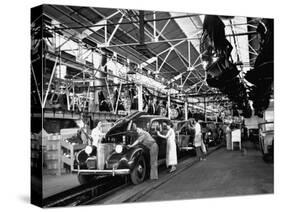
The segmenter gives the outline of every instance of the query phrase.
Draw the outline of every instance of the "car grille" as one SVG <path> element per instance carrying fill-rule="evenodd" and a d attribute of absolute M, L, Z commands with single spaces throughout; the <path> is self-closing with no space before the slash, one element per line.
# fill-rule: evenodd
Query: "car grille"
<path fill-rule="evenodd" d="M 111 160 L 109 164 L 107 164 L 107 168 L 110 169 L 114 169 L 112 168 L 116 169 L 118 166 L 118 161 L 120 160 L 112 160 L 112 162 Z"/>
<path fill-rule="evenodd" d="M 87 162 L 86 162 L 88 169 L 96 169 L 97 167 L 97 162 L 96 157 L 92 158 L 88 158 Z"/>

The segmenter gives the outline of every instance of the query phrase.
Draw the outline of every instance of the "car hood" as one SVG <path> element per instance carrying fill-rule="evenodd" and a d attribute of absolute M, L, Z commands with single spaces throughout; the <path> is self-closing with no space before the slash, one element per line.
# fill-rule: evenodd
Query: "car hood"
<path fill-rule="evenodd" d="M 131 114 L 130 115 L 116 121 L 112 128 L 106 133 L 106 137 L 111 136 L 117 134 L 126 134 L 126 128 L 129 122 L 132 120 L 136 119 L 142 115 L 148 114 L 146 112 L 142 112 L 138 111 Z"/>

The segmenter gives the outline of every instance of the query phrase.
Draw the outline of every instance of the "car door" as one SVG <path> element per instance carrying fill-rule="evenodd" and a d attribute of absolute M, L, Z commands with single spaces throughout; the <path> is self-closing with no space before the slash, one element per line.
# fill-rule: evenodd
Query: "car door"
<path fill-rule="evenodd" d="M 158 137 L 159 153 L 159 158 L 161 159 L 165 159 L 166 157 L 167 141 L 167 139 L 165 138 Z M 169 124 L 170 120 L 164 120 L 166 119 L 162 120 L 161 119 L 159 120 L 158 121 L 160 125 L 160 133 L 163 135 L 167 135 L 168 130 L 167 128 L 167 124 Z"/>
<path fill-rule="evenodd" d="M 159 131 L 162 135 L 163 133 L 163 129 L 162 124 L 160 120 L 152 120 L 150 129 L 150 133 L 157 143 L 159 148 L 158 157 L 158 159 L 162 159 L 166 157 L 166 139 L 162 138 L 157 135 L 157 131 Z"/>
<path fill-rule="evenodd" d="M 189 141 L 190 139 L 190 135 L 188 133 L 189 129 L 188 124 L 186 121 L 178 131 L 178 138 L 177 142 L 178 146 L 180 149 L 184 149 L 188 150 Z"/>

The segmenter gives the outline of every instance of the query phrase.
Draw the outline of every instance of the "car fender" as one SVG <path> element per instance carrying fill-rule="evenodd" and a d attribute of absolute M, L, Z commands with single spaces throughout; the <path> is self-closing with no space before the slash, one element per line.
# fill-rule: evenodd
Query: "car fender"
<path fill-rule="evenodd" d="M 140 156 L 144 154 L 145 151 L 143 147 L 139 146 L 136 146 L 125 150 L 121 153 L 117 153 L 115 152 L 111 154 L 107 160 L 107 164 L 115 164 L 116 168 L 122 169 L 127 168 L 132 169 Z"/>
<path fill-rule="evenodd" d="M 135 165 L 137 161 L 141 155 L 144 155 L 146 162 L 148 161 L 147 153 L 146 149 L 143 148 L 145 147 L 139 146 L 135 146 L 137 147 L 130 148 L 127 153 L 126 155 L 126 159 L 127 158 L 130 169 L 134 168 Z"/>

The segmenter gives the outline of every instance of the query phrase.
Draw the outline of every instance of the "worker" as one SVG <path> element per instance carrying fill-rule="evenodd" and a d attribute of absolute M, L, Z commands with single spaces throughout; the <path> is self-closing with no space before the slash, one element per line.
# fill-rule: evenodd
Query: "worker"
<path fill-rule="evenodd" d="M 195 130 L 194 144 L 196 151 L 197 158 L 200 160 L 206 160 L 205 156 L 206 152 L 206 148 L 203 142 L 201 130 L 201 127 L 198 121 L 198 119 L 196 116 L 195 121 L 193 121 L 194 126 Z M 202 153 L 203 151 L 203 155 Z"/>
<path fill-rule="evenodd" d="M 156 142 L 148 132 L 137 127 L 136 123 L 132 123 L 132 130 L 136 132 L 138 136 L 137 140 L 132 144 L 127 146 L 130 148 L 131 148 L 141 143 L 147 147 L 150 151 L 150 179 L 153 180 L 159 179 L 158 178 L 158 150 L 159 150 L 158 146 Z"/>
<path fill-rule="evenodd" d="M 80 127 L 79 134 L 80 132 L 80 137 L 82 141 L 83 144 L 87 144 L 91 141 L 91 137 L 89 136 L 91 132 L 86 118 L 82 118 L 79 123 Z"/>
<path fill-rule="evenodd" d="M 170 172 L 174 172 L 176 170 L 177 160 L 177 150 L 175 138 L 175 133 L 174 131 L 172 122 L 171 122 L 167 124 L 167 127 L 168 131 L 166 135 L 161 135 L 159 131 L 157 131 L 157 135 L 160 137 L 167 139 L 166 152 L 166 166 L 169 167 L 170 167 Z"/>
<path fill-rule="evenodd" d="M 232 133 L 230 126 L 230 124 L 228 123 L 225 130 L 226 144 L 226 146 L 227 150 L 231 150 L 231 131 Z"/>
<path fill-rule="evenodd" d="M 102 123 L 100 122 L 98 122 L 96 127 L 92 130 L 91 134 L 92 140 L 92 145 L 96 146 L 97 147 L 99 142 L 100 142 L 102 138 L 104 135 L 104 133 L 102 131 Z"/>

